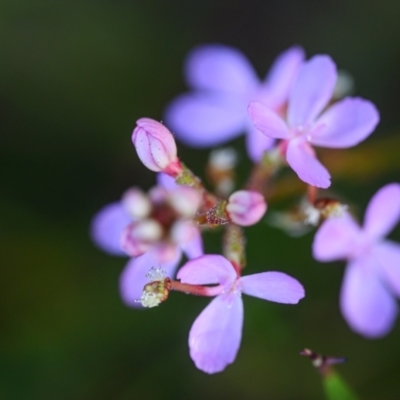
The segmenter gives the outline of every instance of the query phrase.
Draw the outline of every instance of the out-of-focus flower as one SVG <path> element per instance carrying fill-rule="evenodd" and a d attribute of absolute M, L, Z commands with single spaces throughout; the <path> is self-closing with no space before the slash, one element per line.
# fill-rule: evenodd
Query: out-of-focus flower
<path fill-rule="evenodd" d="M 128 263 L 121 276 L 120 286 L 123 300 L 129 305 L 138 306 L 137 300 L 141 297 L 143 287 L 146 283 L 146 273 L 152 267 L 160 267 L 171 277 L 180 260 L 183 252 L 190 258 L 198 257 L 203 253 L 201 236 L 199 230 L 192 220 L 196 213 L 201 201 L 200 196 L 195 190 L 188 187 L 181 187 L 175 184 L 173 179 L 163 174 L 159 174 L 159 185 L 151 189 L 148 195 L 137 188 L 129 189 L 123 196 L 121 201 L 113 203 L 103 208 L 94 218 L 92 224 L 92 237 L 95 243 L 104 250 L 115 255 L 127 255 L 133 257 Z"/>
<path fill-rule="evenodd" d="M 265 80 L 261 82 L 251 65 L 241 52 L 231 47 L 220 45 L 204 45 L 195 49 L 189 54 L 185 66 L 185 71 L 187 83 L 195 91 L 180 96 L 173 101 L 166 110 L 166 120 L 176 136 L 185 143 L 195 147 L 212 147 L 230 140 L 245 132 L 248 152 L 253 161 L 259 161 L 264 151 L 270 148 L 273 142 L 270 138 L 264 136 L 255 129 L 248 116 L 246 110 L 250 101 L 259 100 L 277 112 L 282 112 L 285 105 L 290 87 L 304 58 L 304 51 L 298 47 L 293 47 L 281 54 L 273 64 Z"/>
<path fill-rule="evenodd" d="M 162 124 L 150 118 L 141 118 L 136 121 L 137 125 L 132 134 L 132 141 L 136 149 L 138 155 L 143 164 L 149 169 L 156 172 L 162 172 L 175 177 L 182 171 L 182 167 L 177 157 L 177 148 L 174 138 L 169 130 Z"/>
<path fill-rule="evenodd" d="M 363 228 L 359 227 L 347 212 L 343 217 L 328 219 L 322 224 L 315 237 L 313 245 L 313 254 L 316 259 L 323 262 L 341 259 L 348 260 L 340 297 L 340 306 L 345 319 L 353 330 L 369 338 L 374 338 L 386 335 L 392 327 L 396 317 L 398 309 L 395 298 L 400 296 L 400 245 L 384 238 L 394 227 L 400 219 L 400 184 L 393 183 L 383 187 L 372 198 L 367 208 Z"/>
<path fill-rule="evenodd" d="M 239 348 L 242 334 L 243 314 L 243 305 L 241 297 L 241 292 L 266 300 L 289 304 L 295 304 L 306 295 L 303 286 L 295 279 L 281 272 L 265 272 L 243 277 L 238 276 L 232 264 L 225 257 L 218 255 L 205 255 L 187 262 L 179 271 L 177 277 L 184 283 L 197 285 L 220 284 L 219 293 L 196 319 L 189 333 L 189 344 L 191 357 L 199 369 L 207 373 L 215 373 L 224 370 L 226 366 L 234 361 Z"/>
<path fill-rule="evenodd" d="M 267 209 L 267 205 L 264 198 L 260 193 L 253 191 L 242 190 L 233 193 L 229 198 L 226 206 L 226 210 L 231 221 L 241 226 L 249 226 L 257 223 L 264 215 Z"/>
<path fill-rule="evenodd" d="M 330 187 L 330 174 L 323 165 L 319 162 L 311 145 L 333 148 L 344 148 L 354 146 L 363 140 L 373 131 L 379 120 L 379 115 L 374 105 L 369 101 L 359 98 L 346 98 L 336 103 L 323 111 L 332 97 L 337 77 L 336 67 L 331 58 L 325 55 L 318 55 L 303 64 L 289 94 L 287 116 L 287 122 L 274 110 L 259 101 L 250 103 L 248 111 L 255 126 L 268 137 L 285 140 L 287 162 L 302 180 L 308 184 L 322 188 Z"/>

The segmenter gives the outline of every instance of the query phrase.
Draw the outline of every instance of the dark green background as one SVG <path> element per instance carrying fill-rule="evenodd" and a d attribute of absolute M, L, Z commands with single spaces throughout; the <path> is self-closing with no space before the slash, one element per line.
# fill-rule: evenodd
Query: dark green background
<path fill-rule="evenodd" d="M 165 104 L 184 89 L 181 64 L 186 53 L 196 44 L 219 41 L 242 49 L 263 76 L 276 55 L 293 44 L 303 45 L 308 55 L 328 53 L 355 77 L 356 93 L 377 103 L 383 121 L 369 142 L 400 130 L 400 2 L 393 0 L 325 0 L 128 0 L 98 1 L 4 0 L 0 2 L 0 322 L 0 399 L 61 399 L 257 399 L 322 399 L 321 379 L 299 352 L 305 346 L 324 353 L 348 356 L 349 362 L 338 369 L 362 399 L 399 399 L 400 324 L 383 340 L 369 341 L 351 332 L 338 311 L 338 293 L 344 265 L 321 265 L 311 259 L 312 234 L 295 240 L 263 224 L 248 230 L 248 274 L 267 269 L 283 270 L 298 278 L 306 286 L 307 296 L 298 306 L 284 306 L 245 297 L 245 322 L 241 349 L 235 363 L 220 374 L 209 376 L 197 370 L 188 356 L 187 338 L 190 325 L 209 300 L 176 294 L 159 308 L 142 312 L 126 308 L 119 299 L 118 278 L 126 259 L 110 257 L 94 247 L 87 233 L 91 217 L 103 205 L 118 198 L 131 185 L 151 186 L 154 175 L 139 164 L 129 138 L 137 118 L 145 116 L 161 119 Z M 400 177 L 395 170 L 369 182 L 368 177 L 356 182 L 334 181 L 334 189 L 363 208 L 377 188 Z M 179 147 L 181 158 L 200 174 L 208 152 Z M 207 251 L 219 251 L 218 235 L 206 236 Z M 249 165 L 244 161 L 240 176 L 245 176 Z M 234 142 L 237 149 L 243 149 L 243 138 Z M 400 240 L 399 229 L 391 236 Z"/>

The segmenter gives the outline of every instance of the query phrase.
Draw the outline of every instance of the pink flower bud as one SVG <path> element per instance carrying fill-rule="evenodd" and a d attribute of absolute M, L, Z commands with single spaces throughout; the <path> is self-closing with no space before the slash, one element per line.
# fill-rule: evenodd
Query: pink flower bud
<path fill-rule="evenodd" d="M 266 212 L 267 206 L 263 196 L 259 193 L 254 191 L 247 191 L 243 190 L 235 192 L 229 197 L 227 207 L 226 205 L 226 210 L 229 216 L 230 220 L 238 225 L 245 226 L 249 226 L 258 222 Z"/>
<path fill-rule="evenodd" d="M 122 233 L 121 238 L 121 246 L 126 253 L 130 256 L 138 256 L 149 250 L 154 244 L 160 240 L 163 234 L 163 228 L 158 222 L 152 219 L 148 219 L 134 222 L 126 227 Z"/>
<path fill-rule="evenodd" d="M 182 171 L 182 167 L 177 157 L 177 150 L 175 141 L 170 131 L 162 124 L 150 118 L 142 118 L 137 121 L 137 125 L 132 134 L 132 140 L 138 155 L 143 164 L 149 169 L 156 172 L 163 172 L 174 177 L 175 177 Z"/>
<path fill-rule="evenodd" d="M 168 200 L 170 205 L 171 205 L 178 215 L 184 218 L 190 218 L 194 217 L 200 205 L 201 201 L 201 196 L 195 189 L 188 187 L 183 187 L 183 186 L 175 189 L 170 192 L 168 196 Z"/>
<path fill-rule="evenodd" d="M 125 209 L 128 213 L 131 216 L 135 219 L 141 219 L 146 218 L 150 214 L 152 207 L 149 197 L 141 190 L 137 188 L 130 188 L 123 194 L 122 199 L 122 203 Z"/>

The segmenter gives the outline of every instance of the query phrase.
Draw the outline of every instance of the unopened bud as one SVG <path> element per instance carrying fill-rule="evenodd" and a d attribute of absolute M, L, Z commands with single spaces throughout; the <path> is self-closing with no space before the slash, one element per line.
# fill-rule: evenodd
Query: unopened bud
<path fill-rule="evenodd" d="M 131 256 L 139 256 L 151 248 L 156 242 L 160 240 L 163 234 L 163 229 L 159 223 L 152 219 L 148 219 L 134 222 L 126 227 L 122 233 L 121 240 L 121 246 L 126 253 Z"/>
<path fill-rule="evenodd" d="M 122 198 L 122 202 L 125 209 L 134 219 L 141 219 L 145 218 L 150 214 L 152 206 L 149 197 L 141 190 L 137 188 L 132 188 L 127 190 L 124 194 Z"/>
<path fill-rule="evenodd" d="M 157 306 L 168 298 L 169 293 L 171 289 L 171 283 L 170 279 L 166 276 L 165 272 L 160 268 L 156 268 L 152 267 L 146 276 L 150 279 L 150 283 L 146 284 L 144 287 L 142 295 L 139 301 L 143 307 L 151 308 Z"/>
<path fill-rule="evenodd" d="M 156 172 L 163 172 L 174 177 L 178 176 L 182 170 L 182 167 L 177 157 L 177 149 L 175 141 L 170 131 L 162 124 L 150 118 L 142 118 L 137 121 L 137 125 L 132 134 L 132 140 L 138 155 L 143 164 L 149 169 Z"/>
<path fill-rule="evenodd" d="M 169 203 L 176 213 L 182 217 L 186 218 L 190 218 L 194 217 L 200 205 L 201 201 L 201 195 L 195 189 L 188 187 L 178 187 L 170 192 L 168 195 L 168 199 Z"/>
<path fill-rule="evenodd" d="M 207 173 L 211 181 L 214 185 L 217 193 L 224 197 L 229 195 L 232 191 L 235 183 L 234 181 L 235 175 L 234 170 L 237 163 L 237 152 L 232 148 L 224 148 L 213 150 L 210 155 L 207 167 Z"/>
<path fill-rule="evenodd" d="M 229 198 L 226 206 L 226 210 L 231 221 L 241 226 L 249 226 L 255 224 L 262 218 L 266 211 L 267 205 L 264 198 L 260 193 L 253 191 L 249 191 L 241 190 L 233 193 Z"/>

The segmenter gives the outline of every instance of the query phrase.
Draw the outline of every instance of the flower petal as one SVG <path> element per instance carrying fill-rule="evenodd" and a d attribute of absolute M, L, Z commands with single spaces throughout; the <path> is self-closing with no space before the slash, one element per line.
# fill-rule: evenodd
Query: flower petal
<path fill-rule="evenodd" d="M 246 146 L 247 152 L 251 160 L 256 163 L 260 161 L 265 151 L 271 148 L 275 142 L 275 140 L 265 135 L 258 130 L 251 123 L 251 127 L 248 128 L 247 134 L 245 138 L 246 142 Z"/>
<path fill-rule="evenodd" d="M 380 242 L 373 247 L 372 251 L 376 261 L 379 265 L 379 272 L 381 272 L 383 278 L 388 287 L 400 298 L 400 245 L 390 241 L 386 240 Z"/>
<path fill-rule="evenodd" d="M 269 271 L 270 272 L 265 272 L 242 277 L 239 280 L 241 285 L 242 291 L 248 295 L 275 302 L 289 304 L 295 304 L 306 295 L 303 287 L 297 280 L 286 274 L 281 272 Z"/>
<path fill-rule="evenodd" d="M 308 61 L 303 64 L 293 85 L 289 95 L 288 110 L 288 120 L 290 126 L 295 127 L 301 125 L 305 126 L 313 122 L 327 104 L 332 97 L 337 77 L 336 66 L 330 57 L 325 55 L 318 55 L 313 57 Z"/>
<path fill-rule="evenodd" d="M 185 68 L 187 83 L 197 89 L 203 89 L 215 91 L 219 91 L 241 93 L 247 93 L 258 85 L 258 78 L 253 68 L 245 56 L 239 51 L 231 47 L 220 45 L 205 45 L 194 49 L 188 56 Z"/>
<path fill-rule="evenodd" d="M 310 142 L 318 146 L 334 148 L 342 148 L 354 146 L 362 141 L 372 133 L 379 120 L 379 114 L 375 106 L 369 101 L 359 98 L 346 98 L 330 107 L 316 122 L 316 126 L 323 126 L 323 129 L 317 129 L 318 132 L 314 137 L 311 132 Z"/>
<path fill-rule="evenodd" d="M 276 107 L 281 107 L 287 100 L 289 91 L 298 73 L 300 67 L 304 60 L 305 55 L 304 50 L 300 47 L 292 47 L 279 55 L 273 64 L 266 78 L 266 85 L 268 93 L 268 98 L 271 100 L 267 103 L 275 106 Z"/>
<path fill-rule="evenodd" d="M 342 259 L 347 259 L 353 252 L 357 251 L 358 238 L 361 232 L 360 228 L 351 216 L 347 212 L 342 216 L 329 218 L 325 220 L 316 233 L 312 247 L 314 258 L 319 261 L 324 262 Z"/>
<path fill-rule="evenodd" d="M 273 110 L 269 108 L 259 101 L 255 101 L 250 103 L 248 107 L 248 111 L 250 118 L 251 118 L 256 129 L 260 131 L 265 135 L 271 138 L 281 139 L 285 139 L 289 138 L 289 131 L 285 121 L 284 121 L 280 115 Z"/>
<path fill-rule="evenodd" d="M 129 215 L 120 202 L 114 202 L 103 207 L 94 217 L 91 224 L 91 235 L 94 242 L 105 251 L 114 255 L 127 255 L 121 246 L 121 238 L 122 232 L 132 221 L 132 217 Z"/>
<path fill-rule="evenodd" d="M 158 173 L 157 176 L 157 185 L 158 185 L 169 191 L 170 191 L 179 187 L 179 185 L 175 183 L 175 179 L 172 177 L 164 173 Z"/>
<path fill-rule="evenodd" d="M 241 297 L 236 295 L 227 300 L 227 296 L 220 295 L 215 298 L 202 312 L 196 319 L 189 333 L 189 340 L 190 354 L 198 369 L 210 374 L 219 372 L 225 369 L 227 365 L 232 363 L 235 359 L 239 348 L 242 334 L 243 316 L 243 305 Z"/>
<path fill-rule="evenodd" d="M 191 259 L 199 257 L 204 254 L 203 250 L 203 246 L 202 237 L 200 232 L 198 229 L 194 229 L 191 235 L 191 239 L 189 241 L 183 242 L 180 243 L 180 246 L 183 251 L 188 258 Z"/>
<path fill-rule="evenodd" d="M 294 140 L 290 140 L 288 144 L 286 156 L 288 163 L 296 173 L 300 179 L 309 184 L 321 188 L 326 188 L 330 186 L 330 175 L 326 168 L 322 165 L 312 152 L 312 150 L 307 143 Z"/>
<path fill-rule="evenodd" d="M 175 99 L 168 107 L 165 114 L 166 121 L 171 128 L 177 138 L 188 145 L 196 147 L 208 147 L 220 144 L 232 139 L 237 136 L 245 129 L 247 121 L 246 109 L 247 105 L 246 101 L 233 95 L 223 94 L 201 93 L 195 93 L 191 94 L 184 94 Z"/>
<path fill-rule="evenodd" d="M 215 284 L 228 285 L 233 283 L 236 278 L 236 273 L 231 263 L 227 259 L 220 255 L 205 255 L 189 261 L 178 271 L 177 278 L 181 280 L 182 283 L 197 284 Z"/>
<path fill-rule="evenodd" d="M 141 304 L 137 301 L 141 298 L 144 286 L 150 282 L 146 275 L 152 267 L 158 267 L 163 269 L 168 277 L 172 277 L 181 257 L 180 251 L 177 251 L 174 257 L 166 262 L 161 262 L 156 249 L 154 249 L 147 252 L 142 255 L 132 259 L 128 262 L 121 274 L 119 283 L 122 300 L 129 306 L 140 308 L 142 308 Z"/>
<path fill-rule="evenodd" d="M 364 257 L 351 262 L 348 266 L 347 266 L 342 287 L 340 299 L 341 309 L 344 317 L 352 329 L 363 336 L 370 338 L 377 338 L 386 335 L 392 327 L 397 314 L 397 305 L 393 297 L 380 281 L 377 275 L 373 264 L 375 259 Z"/>
<path fill-rule="evenodd" d="M 374 238 L 379 238 L 388 234 L 400 220 L 400 185 L 396 183 L 392 183 L 384 186 L 373 196 L 368 205 L 364 219 L 364 229 L 368 235 Z"/>

